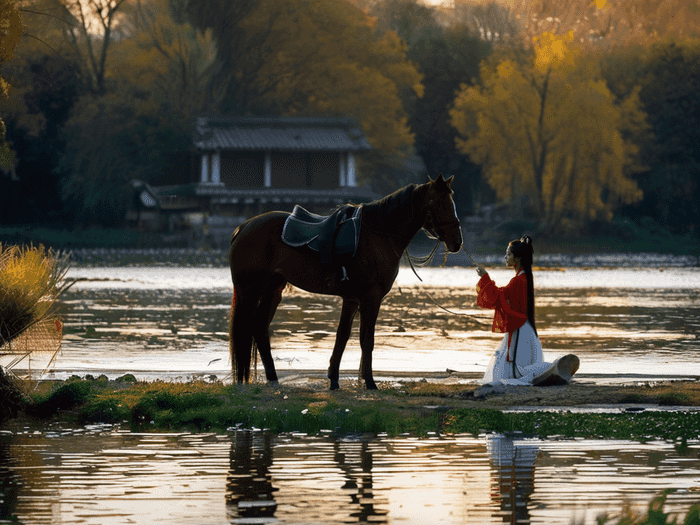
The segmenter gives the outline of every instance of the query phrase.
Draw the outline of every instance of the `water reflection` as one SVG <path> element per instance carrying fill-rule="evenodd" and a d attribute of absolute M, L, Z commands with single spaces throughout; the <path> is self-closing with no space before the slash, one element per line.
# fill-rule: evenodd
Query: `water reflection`
<path fill-rule="evenodd" d="M 141 379 L 227 377 L 230 372 L 227 325 L 231 298 L 230 277 L 225 269 L 141 268 L 75 269 L 75 273 L 85 278 L 64 294 L 65 334 L 62 349 L 54 368 L 55 378 L 104 373 L 113 378 L 131 372 Z M 637 374 L 689 375 L 700 367 L 700 269 L 655 270 L 613 269 L 594 273 L 582 271 L 537 271 L 537 328 L 548 359 L 568 353 L 576 353 L 582 361 L 578 377 L 594 374 L 618 375 Z M 476 307 L 473 269 L 425 269 L 424 283 L 412 284 L 402 269 L 396 284 L 384 300 L 376 326 L 374 370 L 388 374 L 407 372 L 444 373 L 447 368 L 476 376 L 483 374 L 499 338 L 489 331 L 491 314 Z M 298 292 L 285 294 L 271 326 L 273 357 L 282 376 L 327 369 L 339 315 L 340 299 Z M 360 359 L 358 339 L 359 326 L 356 322 L 340 369 L 355 378 Z M 507 282 L 509 274 L 493 271 L 496 282 Z M 437 308 L 432 299 L 458 315 Z M 486 325 L 478 325 L 473 317 L 483 317 Z"/>
<path fill-rule="evenodd" d="M 238 431 L 229 435 L 197 434 L 137 434 L 106 427 L 40 430 L 21 427 L 0 434 L 0 519 L 36 524 L 73 523 L 101 525 L 105 523 L 170 523 L 403 523 L 480 524 L 517 523 L 569 525 L 574 517 L 584 515 L 582 523 L 593 525 L 600 512 L 618 512 L 626 503 L 640 511 L 664 489 L 678 489 L 666 500 L 670 511 L 682 514 L 696 501 L 700 483 L 700 442 L 690 440 L 681 455 L 670 442 L 641 443 L 605 440 L 532 440 L 501 436 L 435 436 L 427 438 L 364 435 L 354 436 L 272 434 L 258 431 Z"/>
<path fill-rule="evenodd" d="M 0 520 L 10 521 L 17 521 L 16 513 L 17 503 L 20 491 L 21 482 L 19 476 L 15 471 L 16 463 L 9 453 L 9 444 L 0 440 Z"/>
<path fill-rule="evenodd" d="M 272 434 L 242 430 L 233 435 L 231 450 L 231 469 L 227 477 L 226 490 L 227 514 L 232 523 L 242 524 L 255 523 L 264 523 L 276 521 L 276 516 L 284 521 L 296 522 L 301 514 L 308 521 L 343 523 L 387 523 L 388 510 L 386 498 L 375 498 L 373 475 L 373 452 L 370 444 L 375 438 L 370 436 L 360 439 L 336 439 L 314 443 L 314 447 L 307 453 L 296 444 L 286 443 L 284 437 L 278 438 L 283 442 L 275 444 L 276 439 Z M 290 475 L 298 485 L 320 484 L 317 495 L 313 497 L 296 491 L 280 490 L 274 483 L 288 489 Z M 293 453 L 290 457 L 287 450 Z"/>
<path fill-rule="evenodd" d="M 500 515 L 503 523 L 530 523 L 531 517 L 529 511 L 531 503 L 531 497 L 535 488 L 535 462 L 540 454 L 539 446 L 531 444 L 516 444 L 512 437 L 503 435 L 494 435 L 487 438 L 487 448 L 491 466 L 493 483 L 498 488 L 493 493 L 494 499 L 501 509 Z"/>
<path fill-rule="evenodd" d="M 248 431 L 240 431 L 235 433 L 232 443 L 230 457 L 231 469 L 227 475 L 226 488 L 226 500 L 228 515 L 232 523 L 265 523 L 261 518 L 273 518 L 277 507 L 273 494 L 278 490 L 273 487 L 269 470 L 273 462 L 273 435 L 266 433 L 255 433 Z"/>

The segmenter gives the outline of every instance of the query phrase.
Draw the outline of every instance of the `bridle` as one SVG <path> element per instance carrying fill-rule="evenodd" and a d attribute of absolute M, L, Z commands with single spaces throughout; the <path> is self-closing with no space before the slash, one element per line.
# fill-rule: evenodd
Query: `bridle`
<path fill-rule="evenodd" d="M 441 212 L 436 211 L 434 201 L 431 200 L 428 204 L 427 208 L 428 208 L 425 222 L 423 228 L 432 235 L 435 234 L 440 241 L 445 242 L 444 240 L 449 230 L 462 227 L 457 217 L 456 208 L 452 201 L 454 212 L 450 217 L 441 217 Z"/>

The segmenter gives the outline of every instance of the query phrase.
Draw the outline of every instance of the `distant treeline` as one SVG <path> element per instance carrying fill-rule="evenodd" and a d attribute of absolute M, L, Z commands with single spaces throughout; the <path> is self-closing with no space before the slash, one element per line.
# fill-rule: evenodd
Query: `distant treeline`
<path fill-rule="evenodd" d="M 458 1 L 452 9 L 425 6 L 415 0 L 121 0 L 111 2 L 67 0 L 0 1 L 0 16 L 14 27 L 23 22 L 19 47 L 0 38 L 2 77 L 11 87 L 0 103 L 9 149 L 0 150 L 0 223 L 58 227 L 123 226 L 132 194 L 131 179 L 164 184 L 189 162 L 193 118 L 204 114 L 341 116 L 357 118 L 374 149 L 360 162 L 360 181 L 381 193 L 442 173 L 454 176 L 459 215 L 474 215 L 487 205 L 499 203 L 511 219 L 527 219 L 539 235 L 595 234 L 617 216 L 679 235 L 694 235 L 700 221 L 698 171 L 700 161 L 700 11 L 679 0 L 653 0 L 649 2 L 572 0 L 567 2 L 525 1 L 482 4 Z"/>

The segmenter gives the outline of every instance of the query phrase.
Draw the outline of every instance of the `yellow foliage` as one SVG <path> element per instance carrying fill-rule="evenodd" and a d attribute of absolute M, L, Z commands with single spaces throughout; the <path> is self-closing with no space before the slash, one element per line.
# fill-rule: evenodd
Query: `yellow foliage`
<path fill-rule="evenodd" d="M 415 65 L 406 59 L 406 45 L 393 31 L 378 37 L 374 30 L 375 21 L 360 10 L 343 0 L 261 0 L 256 8 L 241 22 L 241 26 L 252 38 L 262 38 L 258 48 L 265 50 L 264 63 L 255 76 L 256 87 L 270 105 L 277 106 L 282 114 L 351 116 L 357 119 L 375 150 L 395 154 L 414 143 L 399 95 L 400 90 L 410 88 L 420 97 L 423 93 L 422 78 Z"/>
<path fill-rule="evenodd" d="M 144 93 L 149 93 L 152 98 L 140 102 L 140 112 L 157 111 L 159 105 L 165 102 L 174 110 L 181 111 L 188 115 L 210 110 L 214 101 L 210 100 L 205 86 L 216 59 L 216 46 L 210 30 L 203 33 L 194 29 L 189 23 L 178 24 L 171 15 L 170 0 L 145 0 L 138 3 L 136 8 L 124 14 L 120 30 L 127 36 L 114 42 L 110 49 L 110 66 L 106 77 L 130 84 Z"/>
<path fill-rule="evenodd" d="M 19 363 L 35 354 L 49 354 L 48 368 L 55 358 L 60 348 L 63 326 L 60 318 L 55 315 L 53 308 L 57 299 L 72 283 L 63 282 L 67 269 L 67 261 L 65 257 L 57 257 L 50 251 L 46 251 L 43 246 L 24 248 L 0 245 L 0 357 L 9 357 L 11 361 L 3 360 L 3 367 L 9 371 Z"/>
<path fill-rule="evenodd" d="M 535 53 L 530 62 L 519 64 L 508 57 L 485 62 L 480 69 L 481 85 L 461 87 L 450 114 L 452 123 L 459 133 L 457 148 L 482 167 L 485 178 L 499 198 L 520 207 L 525 196 L 529 204 L 525 207 L 548 227 L 557 228 L 565 221 L 576 223 L 592 219 L 610 219 L 616 204 L 637 202 L 643 195 L 628 174 L 640 168 L 632 164 L 636 149 L 632 143 L 624 140 L 623 135 L 634 135 L 645 128 L 646 121 L 636 92 L 618 104 L 597 71 L 594 62 L 566 47 L 568 41 L 544 35 L 539 41 L 541 48 L 551 50 L 547 67 L 543 67 L 546 55 Z"/>
<path fill-rule="evenodd" d="M 563 36 L 559 36 L 552 33 L 546 32 L 539 36 L 533 38 L 535 57 L 535 67 L 543 72 L 550 68 L 563 64 L 574 65 L 573 52 L 570 46 L 574 38 L 574 32 L 570 31 Z"/>
<path fill-rule="evenodd" d="M 14 57 L 15 50 L 24 32 L 24 26 L 16 0 L 0 0 L 0 64 L 4 63 L 10 60 Z M 9 85 L 4 78 L 0 77 L 0 94 L 7 96 L 9 92 Z"/>
<path fill-rule="evenodd" d="M 0 343 L 4 343 L 12 340 L 33 324 L 45 318 L 50 312 L 56 299 L 68 287 L 61 282 L 67 269 L 65 259 L 57 258 L 50 252 L 46 251 L 43 246 L 26 248 L 0 246 L 0 318 L 2 322 L 0 329 Z"/>

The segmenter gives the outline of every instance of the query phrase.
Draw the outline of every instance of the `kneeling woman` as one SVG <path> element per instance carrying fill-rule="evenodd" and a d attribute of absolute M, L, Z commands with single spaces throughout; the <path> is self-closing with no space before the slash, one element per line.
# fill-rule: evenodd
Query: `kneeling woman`
<path fill-rule="evenodd" d="M 492 331 L 505 334 L 491 361 L 481 382 L 485 384 L 498 382 L 517 385 L 532 384 L 533 379 L 549 368 L 552 364 L 543 361 L 543 355 L 535 324 L 534 305 L 534 290 L 532 270 L 533 252 L 532 239 L 526 235 L 522 239 L 511 241 L 507 248 L 505 258 L 506 265 L 515 269 L 516 274 L 505 287 L 498 287 L 482 267 L 477 267 L 477 272 L 480 277 L 477 287 L 477 304 L 483 308 L 495 309 Z"/>

